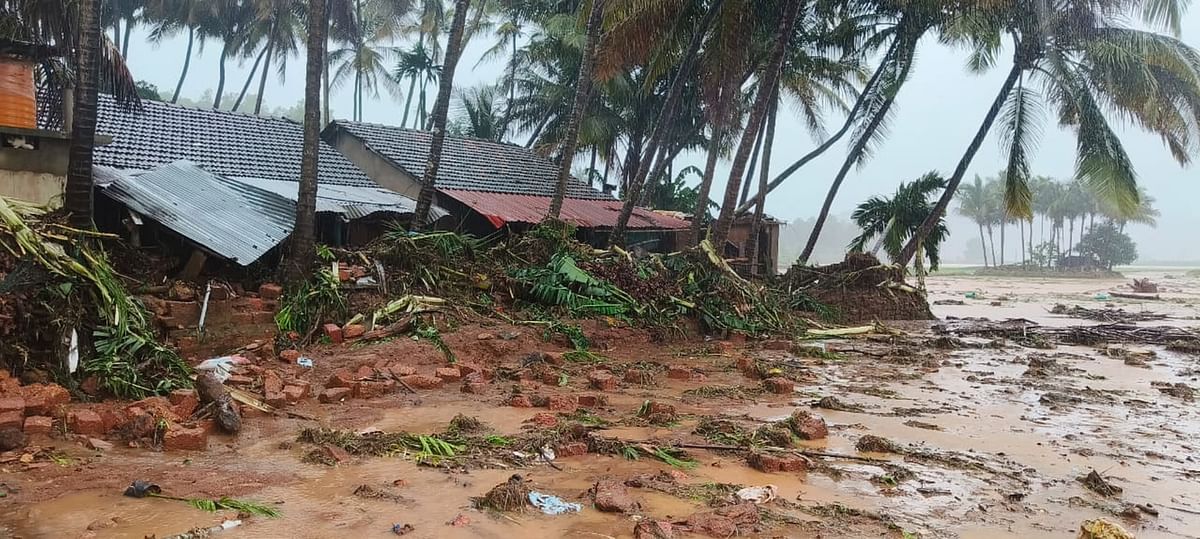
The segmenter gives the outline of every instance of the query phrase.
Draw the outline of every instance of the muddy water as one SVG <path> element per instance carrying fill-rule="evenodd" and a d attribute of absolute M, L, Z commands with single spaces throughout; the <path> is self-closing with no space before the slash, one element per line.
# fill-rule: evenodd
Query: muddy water
<path fill-rule="evenodd" d="M 884 463 L 822 458 L 809 473 L 762 473 L 749 468 L 737 454 L 691 451 L 699 466 L 686 472 L 688 483 L 775 484 L 782 500 L 804 507 L 838 504 L 874 517 L 798 513 L 800 522 L 764 530 L 763 537 L 899 537 L 898 529 L 928 537 L 1073 537 L 1082 520 L 1102 517 L 1118 522 L 1141 537 L 1200 537 L 1200 407 L 1159 392 L 1151 384 L 1181 382 L 1199 388 L 1200 359 L 1158 350 L 1143 369 L 1086 346 L 1033 351 L 1016 347 L 934 351 L 915 344 L 905 354 L 888 344 L 860 339 L 825 343 L 840 359 L 797 358 L 783 352 L 754 352 L 765 361 L 786 361 L 804 381 L 791 396 L 762 396 L 756 401 L 682 398 L 683 391 L 702 384 L 668 381 L 654 388 L 626 387 L 611 395 L 600 415 L 615 422 L 629 418 L 646 398 L 673 403 L 685 417 L 668 427 L 614 426 L 603 434 L 630 440 L 657 439 L 705 443 L 690 433 L 701 414 L 764 421 L 783 419 L 796 409 L 811 410 L 829 422 L 829 439 L 802 443 L 807 450 L 878 458 Z M 592 455 L 557 459 L 558 471 L 547 466 L 449 471 L 422 467 L 404 458 L 362 458 L 330 468 L 300 461 L 307 448 L 293 442 L 305 420 L 257 417 L 238 438 L 214 438 L 207 453 L 179 454 L 120 449 L 98 454 L 63 440 L 52 442 L 74 458 L 64 466 L 49 464 L 36 469 L 0 468 L 0 482 L 20 490 L 0 500 L 0 537 L 158 537 L 219 524 L 234 514 L 205 514 L 177 501 L 123 498 L 119 492 L 134 478 L 150 479 L 179 496 L 217 497 L 224 494 L 276 504 L 285 516 L 277 520 L 254 518 L 220 536 L 256 538 L 387 537 L 393 524 L 412 524 L 411 537 L 632 537 L 633 517 L 598 512 L 590 506 L 585 492 L 599 477 L 621 478 L 671 469 L 661 462 Z M 499 393 L 481 399 L 446 390 L 337 406 L 309 405 L 304 411 L 337 428 L 439 432 L 458 413 L 479 417 L 501 433 L 516 433 L 536 410 L 499 406 Z M 1001 279 L 931 278 L 933 298 L 961 298 L 967 289 L 1005 298 L 997 308 L 986 298 L 960 306 L 936 306 L 938 316 L 1023 317 L 1054 324 L 1080 324 L 1045 313 L 1052 303 L 1104 304 L 1090 299 L 1096 291 L 1111 290 L 1122 281 L 1061 280 L 1027 283 Z M 499 516 L 474 510 L 469 499 L 520 473 L 542 490 L 585 505 L 583 513 L 551 517 L 532 512 Z M 616 357 L 622 361 L 692 362 L 707 371 L 709 386 L 756 385 L 727 367 L 738 353 L 706 356 L 678 346 Z M 677 520 L 704 508 L 704 502 L 637 488 L 644 515 Z M 1169 289 L 1170 301 L 1145 307 L 1183 317 L 1196 316 L 1191 297 L 1200 302 L 1200 281 L 1151 276 Z M 1074 480 L 1095 468 L 1125 491 L 1115 498 L 1101 498 Z M 854 445 L 865 434 L 882 436 L 905 448 L 907 455 L 858 453 Z M 1026 376 L 1030 356 L 1050 355 L 1057 369 L 1045 376 Z M 400 500 L 362 499 L 351 494 L 360 484 L 394 491 Z M 1115 515 L 1125 505 L 1151 505 L 1160 515 L 1127 520 Z M 810 408 L 825 395 L 862 408 L 857 412 Z M 471 520 L 465 528 L 447 525 L 460 514 Z M 1190 327 L 1197 322 L 1178 318 L 1169 322 Z"/>

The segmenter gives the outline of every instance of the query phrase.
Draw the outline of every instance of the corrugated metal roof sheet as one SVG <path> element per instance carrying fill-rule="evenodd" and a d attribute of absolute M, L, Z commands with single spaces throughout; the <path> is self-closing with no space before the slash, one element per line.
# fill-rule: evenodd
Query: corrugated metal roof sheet
<path fill-rule="evenodd" d="M 124 174 L 110 169 L 102 174 L 110 182 L 102 191 L 105 195 L 154 220 L 175 232 L 197 243 L 213 253 L 242 265 L 249 265 L 285 239 L 291 231 L 295 213 L 295 203 L 277 194 L 247 185 L 237 188 L 232 181 L 207 171 L 187 161 L 177 161 L 137 175 Z"/>
<path fill-rule="evenodd" d="M 337 213 L 342 215 L 345 220 L 353 220 L 365 217 L 378 212 L 388 212 L 400 214 L 411 214 L 415 209 L 415 201 L 402 195 L 382 188 L 319 184 L 317 193 L 316 210 L 320 213 Z M 276 194 L 294 202 L 298 196 L 298 184 L 290 181 L 235 177 L 228 179 L 234 182 L 240 182 Z M 444 209 L 435 206 L 430 209 L 430 219 L 436 220 L 448 214 Z"/>
<path fill-rule="evenodd" d="M 552 197 L 497 193 L 439 188 L 439 192 L 461 202 L 487 218 L 498 228 L 508 222 L 529 223 L 540 223 L 546 215 Z M 620 200 L 588 200 L 569 198 L 564 200 L 561 217 L 563 221 L 585 228 L 615 227 L 622 205 Z M 686 229 L 691 224 L 687 221 L 642 208 L 635 208 L 627 226 L 631 229 Z"/>

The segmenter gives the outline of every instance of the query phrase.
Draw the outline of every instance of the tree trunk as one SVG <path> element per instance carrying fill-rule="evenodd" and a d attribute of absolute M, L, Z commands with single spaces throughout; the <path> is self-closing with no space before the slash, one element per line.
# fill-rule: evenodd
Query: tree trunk
<path fill-rule="evenodd" d="M 693 62 L 701 46 L 704 36 L 723 5 L 723 0 L 714 0 L 692 36 L 688 47 L 679 64 L 679 69 L 672 81 L 660 116 L 651 132 L 650 139 L 645 152 L 646 157 L 638 159 L 639 163 L 627 190 L 634 196 L 626 196 L 616 224 L 609 240 L 610 245 L 623 245 L 625 232 L 642 185 L 646 178 L 657 174 L 664 165 L 661 161 L 655 164 L 655 156 L 668 129 L 672 126 L 678 103 L 687 79 L 690 75 Z M 696 225 L 693 221 L 693 231 L 696 232 Z M 708 200 L 706 190 L 703 200 Z M 703 210 L 707 211 L 707 205 L 705 201 Z M 653 173 L 651 167 L 656 169 Z"/>
<path fill-rule="evenodd" d="M 914 263 L 914 270 L 916 274 L 918 282 L 918 288 L 922 293 L 926 292 L 925 268 L 924 264 L 925 252 L 921 243 L 919 243 L 917 249 L 917 254 Z"/>
<path fill-rule="evenodd" d="M 227 39 L 223 44 L 218 63 L 219 75 L 212 108 L 219 111 L 222 100 L 226 80 L 226 62 L 230 52 L 232 40 Z"/>
<path fill-rule="evenodd" d="M 764 138 L 766 129 L 760 129 L 751 156 L 746 176 L 739 200 L 739 207 L 744 204 L 749 195 L 750 187 L 755 176 L 755 171 L 762 148 Z"/>
<path fill-rule="evenodd" d="M 270 67 L 274 52 L 271 43 L 268 43 L 268 51 L 264 61 L 258 88 L 258 94 L 256 97 L 254 112 L 255 116 L 261 114 L 261 109 L 264 98 L 266 81 L 270 72 Z"/>
<path fill-rule="evenodd" d="M 1006 223 L 1002 220 L 1000 224 L 1000 265 L 1002 268 L 1005 264 L 1005 235 Z"/>
<path fill-rule="evenodd" d="M 1075 220 L 1073 217 L 1069 220 L 1070 226 L 1069 232 L 1067 236 L 1067 246 L 1066 253 L 1069 257 L 1073 249 L 1074 243 L 1074 228 Z"/>
<path fill-rule="evenodd" d="M 120 51 L 122 34 L 121 27 L 121 18 L 119 13 L 114 13 L 112 24 L 113 24 L 113 38 L 112 40 L 115 47 Z"/>
<path fill-rule="evenodd" d="M 407 98 L 405 102 L 404 112 L 401 124 L 401 128 L 407 127 L 408 123 L 408 120 L 412 104 L 412 100 L 417 80 L 416 74 L 411 77 Z"/>
<path fill-rule="evenodd" d="M 444 143 L 448 109 L 456 66 L 461 55 L 462 41 L 466 16 L 471 0 L 455 0 L 455 11 L 449 36 L 437 98 L 434 105 L 432 133 L 429 158 L 425 168 L 414 214 L 412 226 L 422 228 L 426 227 L 435 189 L 435 183 L 440 162 L 442 147 Z"/>
<path fill-rule="evenodd" d="M 946 213 L 948 206 L 980 146 L 986 138 L 987 134 L 1016 83 L 1022 71 L 1019 63 L 1014 63 L 1012 68 L 984 119 L 982 124 L 961 159 L 937 204 L 902 251 L 900 263 L 904 264 L 914 256 L 918 240 L 924 240 Z"/>
<path fill-rule="evenodd" d="M 124 29 L 123 37 L 121 43 L 121 57 L 127 61 L 129 58 L 128 51 L 131 33 L 135 24 L 132 18 L 128 18 L 126 22 Z"/>
<path fill-rule="evenodd" d="M 291 239 L 290 252 L 284 268 L 289 280 L 298 281 L 306 279 L 310 271 L 315 252 L 315 223 L 316 217 L 315 204 L 318 185 L 322 73 L 324 61 L 325 30 L 326 24 L 322 17 L 309 17 L 307 28 L 306 72 L 304 106 L 302 158 L 296 210 L 296 219 Z M 309 0 L 310 13 L 324 13 L 324 0 Z"/>
<path fill-rule="evenodd" d="M 268 43 L 258 55 L 246 80 L 240 92 L 238 97 L 233 106 L 230 110 L 234 111 L 238 111 L 244 99 L 262 61 L 270 48 Z"/>
<path fill-rule="evenodd" d="M 187 46 L 185 54 L 185 59 L 178 82 L 170 103 L 177 103 L 183 85 L 189 70 L 195 36 L 195 28 L 189 26 Z"/>
<path fill-rule="evenodd" d="M 992 265 L 998 267 L 995 246 L 995 241 L 993 228 L 991 222 L 987 226 L 988 237 L 990 245 Z"/>
<path fill-rule="evenodd" d="M 771 155 L 778 114 L 778 85 L 776 85 L 771 103 L 771 109 L 767 121 L 763 143 L 761 171 L 759 178 L 757 203 L 753 214 L 747 255 L 751 265 L 751 275 L 758 275 L 760 252 L 759 246 L 765 202 L 766 192 L 768 185 Z M 775 274 L 776 268 L 764 266 L 764 274 L 769 276 Z M 768 262 L 772 262 L 768 254 Z"/>
<path fill-rule="evenodd" d="M 78 228 L 89 229 L 93 227 L 91 214 L 93 186 L 92 173 L 94 140 L 97 112 L 97 90 L 99 57 L 101 42 L 101 30 L 99 16 L 99 0 L 79 0 L 78 7 L 80 38 L 72 120 L 72 134 L 69 146 L 69 158 L 63 205 L 70 214 L 71 223 Z"/>
<path fill-rule="evenodd" d="M 691 223 L 691 229 L 689 245 L 693 246 L 699 244 L 703 237 L 704 222 L 707 216 L 712 183 L 715 175 L 715 169 L 720 152 L 720 145 L 724 132 L 724 122 L 718 122 L 713 124 L 713 131 L 711 135 L 704 173 L 698 191 Z"/>
<path fill-rule="evenodd" d="M 327 38 L 325 47 L 322 74 L 322 110 L 323 124 L 328 124 L 331 120 L 331 109 L 330 105 L 331 93 L 331 87 L 330 74 L 331 68 L 329 54 L 329 41 Z M 326 34 L 328 37 L 328 24 L 326 27 Z"/>
<path fill-rule="evenodd" d="M 757 130 L 761 128 L 773 93 L 771 89 L 775 87 L 779 78 L 785 54 L 803 0 L 789 0 L 784 9 L 774 41 L 774 49 L 765 65 L 759 82 L 760 88 L 747 122 L 747 129 L 742 135 L 733 163 L 720 213 L 713 231 L 713 246 L 720 252 L 732 226 L 739 192 L 741 179 Z"/>
<path fill-rule="evenodd" d="M 594 178 L 596 170 L 597 148 L 594 144 L 591 149 L 591 154 L 587 180 L 589 188 L 594 188 Z"/>
<path fill-rule="evenodd" d="M 592 74 L 595 63 L 595 51 L 598 45 L 600 28 L 603 14 L 603 0 L 593 0 L 587 24 L 586 37 L 576 85 L 571 115 L 568 120 L 563 149 L 560 153 L 558 174 L 555 193 L 551 200 L 546 217 L 550 219 L 559 219 L 567 188 L 572 163 L 577 149 L 579 128 L 587 106 L 592 82 Z"/>
<path fill-rule="evenodd" d="M 979 230 L 981 242 L 981 246 L 984 263 L 984 268 L 988 267 L 987 248 L 986 241 L 984 235 L 984 231 L 982 223 L 977 223 Z"/>
<path fill-rule="evenodd" d="M 1024 220 L 1019 220 L 1019 230 L 1020 238 L 1018 243 L 1021 253 L 1022 266 L 1025 266 L 1027 262 L 1026 256 L 1025 243 L 1025 235 Z"/>

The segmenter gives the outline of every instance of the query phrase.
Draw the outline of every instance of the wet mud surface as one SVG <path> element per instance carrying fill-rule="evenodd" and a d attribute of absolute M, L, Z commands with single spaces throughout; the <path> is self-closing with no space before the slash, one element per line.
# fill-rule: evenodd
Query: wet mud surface
<path fill-rule="evenodd" d="M 564 362 L 547 381 L 493 380 L 482 394 L 461 393 L 458 384 L 328 405 L 309 399 L 292 410 L 310 418 L 249 414 L 238 437 L 213 435 L 205 452 L 157 452 L 120 446 L 97 452 L 61 436 L 34 441 L 57 452 L 55 459 L 0 464 L 0 537 L 165 537 L 237 517 L 233 512 L 205 513 L 177 501 L 125 498 L 120 493 L 133 479 L 149 479 L 177 497 L 234 496 L 272 504 L 283 513 L 279 519 L 248 517 L 241 526 L 213 537 L 391 537 L 393 524 L 412 525 L 407 537 L 633 537 L 638 520 L 696 523 L 688 516 L 734 506 L 728 493 L 741 487 L 774 485 L 776 498 L 759 506 L 756 522 L 734 528 L 739 535 L 761 537 L 1074 537 L 1086 519 L 1106 518 L 1140 537 L 1200 537 L 1200 407 L 1176 386 L 1200 389 L 1200 357 L 1152 346 L 1026 348 L 1013 343 L 966 337 L 949 344 L 930 331 L 930 322 L 889 323 L 905 332 L 795 343 L 654 342 L 637 330 L 590 329 L 599 358 Z M 799 409 L 825 421 L 829 433 L 824 439 L 789 441 L 805 455 L 804 471 L 758 472 L 739 450 L 684 448 L 693 468 L 679 469 L 655 458 L 590 453 L 519 465 L 496 454 L 432 466 L 407 451 L 384 457 L 354 456 L 332 466 L 304 461 L 314 446 L 296 441 L 304 427 L 438 433 L 458 414 L 480 419 L 497 435 L 514 436 L 539 430 L 528 422 L 537 414 L 554 413 L 561 424 L 585 418 L 593 434 L 668 447 L 674 444 L 725 446 L 763 425 L 789 418 Z M 937 317 L 1027 318 L 1050 326 L 1091 324 L 1047 313 L 1055 302 L 1103 307 L 1093 296 L 1123 281 L 930 278 L 930 299 L 962 299 L 968 290 L 985 297 L 933 308 Z M 465 327 L 445 338 L 461 359 L 497 369 L 518 369 L 529 351 L 563 352 L 563 345 L 542 342 L 534 328 Z M 443 366 L 444 358 L 425 344 L 404 339 L 360 348 L 330 348 L 314 352 L 318 367 L 306 375 L 318 386 L 338 367 L 354 368 L 384 356 L 409 363 L 420 373 Z M 581 513 L 547 516 L 534 509 L 501 513 L 473 508 L 472 500 L 519 473 L 536 490 L 582 504 Z M 1172 314 L 1173 319 L 1146 323 L 1198 327 L 1191 297 L 1200 300 L 1199 280 L 1165 279 L 1160 271 L 1152 276 L 1169 290 L 1162 302 L 1117 305 Z M 604 397 L 584 413 L 508 406 L 514 385 L 529 394 Z M 587 491 L 606 477 L 625 484 L 639 508 L 626 514 L 597 511 Z M 612 391 L 589 388 L 588 373 L 607 365 L 621 382 Z M 745 370 L 793 379 L 793 391 L 776 395 Z M 675 408 L 669 416 L 652 421 L 647 400 Z M 520 333 L 513 340 L 477 338 L 480 331 Z M 704 537 L 703 529 L 676 525 L 676 537 Z M 1081 480 L 1094 471 L 1115 492 Z M 383 496 L 354 495 L 364 484 Z M 686 366 L 692 374 L 679 377 L 669 366 Z M 643 377 L 624 375 L 630 368 L 648 373 Z M 722 425 L 722 435 L 700 426 Z"/>

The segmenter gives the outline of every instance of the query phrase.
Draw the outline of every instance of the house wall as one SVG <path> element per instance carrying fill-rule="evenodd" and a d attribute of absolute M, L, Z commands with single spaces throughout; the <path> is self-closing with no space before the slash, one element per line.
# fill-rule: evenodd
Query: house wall
<path fill-rule="evenodd" d="M 361 140 L 342 130 L 330 128 L 323 135 L 323 139 L 364 172 L 370 179 L 385 188 L 415 200 L 419 196 L 420 186 L 419 179 L 413 177 L 382 156 L 368 148 Z"/>
<path fill-rule="evenodd" d="M 60 206 L 64 191 L 68 160 L 68 145 L 66 140 L 47 138 L 38 138 L 36 149 L 19 149 L 6 146 L 0 148 L 0 195 L 41 205 Z"/>

